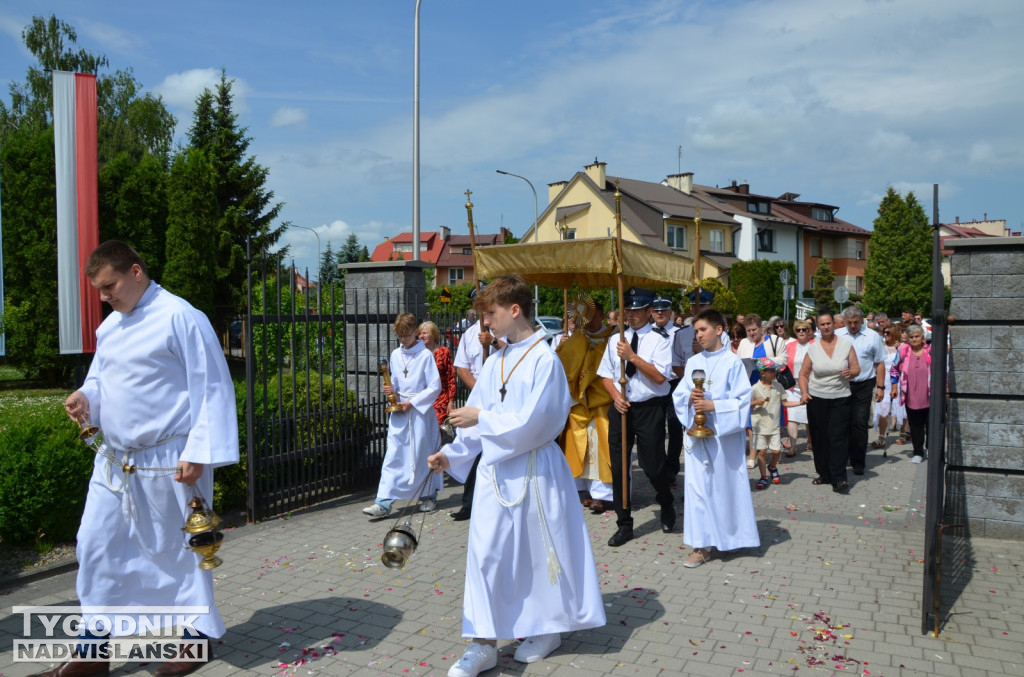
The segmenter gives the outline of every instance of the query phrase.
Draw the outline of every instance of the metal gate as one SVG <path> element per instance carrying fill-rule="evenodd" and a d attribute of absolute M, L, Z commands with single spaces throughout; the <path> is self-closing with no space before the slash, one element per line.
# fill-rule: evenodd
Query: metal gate
<path fill-rule="evenodd" d="M 365 289 L 346 291 L 342 282 L 313 290 L 291 269 L 283 268 L 271 259 L 250 262 L 248 301 L 243 333 L 246 365 L 246 425 L 244 430 L 248 483 L 247 513 L 249 521 L 258 521 L 377 485 L 385 449 L 388 422 L 377 365 L 398 345 L 390 329 L 395 315 L 415 306 L 401 291 Z M 454 349 L 459 337 L 460 324 L 437 317 L 443 343 Z M 459 402 L 466 397 L 460 386 Z"/>

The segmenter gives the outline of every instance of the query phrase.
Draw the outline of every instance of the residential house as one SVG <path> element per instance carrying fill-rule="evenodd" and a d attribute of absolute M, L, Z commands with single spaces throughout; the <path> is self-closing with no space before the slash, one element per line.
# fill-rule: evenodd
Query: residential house
<path fill-rule="evenodd" d="M 549 204 L 540 215 L 535 232 L 532 226 L 522 238 L 522 242 L 553 241 L 614 236 L 616 229 L 615 193 L 617 186 L 621 196 L 622 234 L 624 240 L 640 243 L 660 251 L 670 252 L 692 261 L 696 252 L 696 215 L 699 207 L 701 217 L 700 240 L 701 262 L 700 278 L 715 277 L 728 284 L 728 271 L 734 261 L 732 240 L 736 222 L 716 207 L 668 185 L 606 175 L 606 163 L 596 160 L 569 179 L 549 184 Z"/>
<path fill-rule="evenodd" d="M 960 222 L 959 216 L 955 218 L 955 222 L 951 224 L 940 224 L 939 229 L 940 242 L 943 258 L 941 266 L 944 283 L 947 287 L 951 284 L 949 257 L 953 251 L 947 249 L 945 245 L 946 240 L 950 238 L 1002 237 L 1021 236 L 1021 231 L 1012 232 L 1007 228 L 1005 219 L 989 220 L 986 212 L 982 221 Z"/>
<path fill-rule="evenodd" d="M 435 286 L 453 285 L 464 283 L 472 283 L 476 281 L 470 235 L 453 235 L 448 227 L 441 226 L 437 232 L 420 232 L 420 259 L 434 266 L 435 273 L 434 282 Z M 412 232 L 403 232 L 377 246 L 371 256 L 371 261 L 384 261 L 401 259 L 412 260 Z M 503 243 L 511 233 L 503 226 L 499 233 L 489 234 L 475 233 L 475 246 L 479 247 Z"/>
<path fill-rule="evenodd" d="M 735 220 L 733 240 L 734 248 L 733 254 L 737 260 L 748 261 L 755 260 L 792 261 L 797 264 L 797 295 L 802 291 L 800 283 L 802 231 L 806 229 L 805 224 L 789 215 L 780 213 L 773 208 L 777 198 L 750 193 L 748 183 L 738 184 L 734 181 L 729 187 L 721 188 L 694 184 L 692 172 L 667 177 L 666 183 L 708 202 Z"/>

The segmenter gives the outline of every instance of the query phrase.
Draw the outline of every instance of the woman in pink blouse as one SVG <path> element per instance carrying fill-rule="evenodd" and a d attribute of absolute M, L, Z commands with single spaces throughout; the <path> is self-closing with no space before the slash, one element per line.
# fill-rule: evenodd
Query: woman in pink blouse
<path fill-rule="evenodd" d="M 891 398 L 895 399 L 899 395 L 900 403 L 905 406 L 913 448 L 912 462 L 919 463 L 923 462 L 926 442 L 926 428 L 928 419 L 930 398 L 930 380 L 931 346 L 925 344 L 924 331 L 919 325 L 910 325 L 906 327 L 907 342 L 900 345 L 890 371 L 891 387 Z"/>

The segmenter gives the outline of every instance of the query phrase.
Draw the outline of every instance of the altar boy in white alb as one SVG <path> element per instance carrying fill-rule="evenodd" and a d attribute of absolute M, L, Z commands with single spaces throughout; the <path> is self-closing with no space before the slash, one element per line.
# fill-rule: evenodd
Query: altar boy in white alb
<path fill-rule="evenodd" d="M 386 395 L 396 394 L 401 410 L 390 414 L 388 426 L 387 446 L 375 503 L 363 509 L 363 513 L 371 517 L 382 517 L 390 514 L 395 501 L 416 498 L 422 482 L 426 479 L 427 485 L 423 490 L 420 510 L 426 513 L 435 509 L 437 493 L 443 484 L 440 476 L 430 473 L 426 463 L 426 458 L 440 447 L 440 431 L 433 405 L 441 389 L 441 381 L 433 355 L 417 337 L 418 321 L 411 313 L 402 313 L 396 317 L 393 328 L 401 346 L 391 353 L 389 365 L 392 385 L 382 387 Z"/>
<path fill-rule="evenodd" d="M 534 332 L 530 321 L 531 289 L 519 276 L 494 279 L 477 297 L 485 318 L 496 335 L 507 336 L 508 344 L 486 362 L 465 407 L 452 411 L 450 419 L 459 430 L 456 441 L 428 459 L 435 472 L 446 470 L 458 480 L 466 475 L 476 455 L 482 452 L 470 523 L 463 608 L 463 636 L 472 639 L 464 655 L 448 672 L 449 677 L 472 677 L 497 665 L 496 639 L 528 638 L 515 651 L 515 660 L 528 663 L 541 660 L 561 645 L 561 633 L 603 626 L 606 621 L 593 555 L 572 473 L 556 440 L 565 425 L 572 401 L 561 362 L 544 340 L 544 331 Z"/>
<path fill-rule="evenodd" d="M 713 550 L 726 551 L 760 546 L 746 468 L 746 428 L 751 397 L 751 386 L 741 359 L 721 343 L 726 324 L 725 319 L 717 310 L 707 309 L 697 314 L 694 324 L 697 339 L 704 351 L 687 360 L 683 378 L 673 395 L 676 413 L 685 430 L 691 428 L 696 412 L 704 413 L 707 418 L 706 426 L 715 433 L 710 437 L 695 437 L 684 434 L 685 463 L 684 542 L 694 548 L 683 564 L 689 568 L 698 567 L 713 556 Z M 705 380 L 702 391 L 696 388 L 693 379 L 694 370 L 703 371 Z"/>
<path fill-rule="evenodd" d="M 208 318 L 201 312 L 149 279 L 144 261 L 127 243 L 107 240 L 90 255 L 84 272 L 113 310 L 97 329 L 97 350 L 83 387 L 69 396 L 64 406 L 73 421 L 87 420 L 101 428 L 106 450 L 97 456 L 77 541 L 78 572 L 77 591 L 82 607 L 207 607 L 210 611 L 199 615 L 193 627 L 207 637 L 220 638 L 226 630 L 214 602 L 212 572 L 198 569 L 199 556 L 187 549 L 182 526 L 189 511 L 187 504 L 196 489 L 210 506 L 213 498 L 213 468 L 238 461 L 237 419 L 234 390 L 222 350 Z M 71 660 L 44 674 L 66 677 L 109 673 L 109 663 Z M 183 675 L 202 667 L 202 662 L 171 661 L 158 668 L 154 674 L 168 676 Z M 136 466 L 133 473 L 123 472 L 122 465 Z"/>

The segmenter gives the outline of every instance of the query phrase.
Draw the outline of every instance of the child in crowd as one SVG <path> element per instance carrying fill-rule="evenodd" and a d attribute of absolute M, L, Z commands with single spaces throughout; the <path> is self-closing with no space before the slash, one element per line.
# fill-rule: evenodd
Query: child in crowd
<path fill-rule="evenodd" d="M 476 297 L 485 321 L 497 336 L 507 336 L 507 344 L 486 361 L 465 406 L 451 411 L 450 420 L 459 430 L 456 440 L 428 458 L 429 468 L 463 480 L 480 454 L 467 548 L 462 633 L 470 641 L 464 654 L 448 671 L 449 677 L 472 677 L 497 665 L 496 640 L 526 637 L 513 654 L 516 661 L 530 663 L 541 660 L 561 645 L 561 633 L 603 626 L 607 622 L 590 541 L 571 471 L 558 442 L 573 402 L 562 363 L 545 341 L 544 331 L 534 331 L 531 319 L 532 292 L 521 277 L 505 276 L 496 279 Z"/>
<path fill-rule="evenodd" d="M 386 451 L 375 503 L 363 509 L 363 513 L 371 517 L 383 517 L 389 515 L 396 500 L 413 498 L 429 471 L 426 465 L 426 458 L 440 447 L 440 431 L 434 411 L 434 402 L 441 390 L 441 381 L 434 357 L 417 335 L 418 322 L 411 313 L 402 313 L 396 317 L 393 328 L 401 346 L 391 353 L 389 364 L 392 386 L 383 385 L 385 395 L 396 394 L 401 410 L 390 414 Z M 420 510 L 426 513 L 436 508 L 436 496 L 443 483 L 439 475 L 431 475 L 423 494 Z"/>
<path fill-rule="evenodd" d="M 777 466 L 781 455 L 780 424 L 781 406 L 792 407 L 799 406 L 801 402 L 787 401 L 785 389 L 776 380 L 778 372 L 778 364 L 770 358 L 762 357 L 756 360 L 755 367 L 760 375 L 760 380 L 752 386 L 751 397 L 751 418 L 757 462 L 761 477 L 755 486 L 760 491 L 770 486 L 768 476 L 770 472 L 771 483 L 779 484 L 781 480 Z M 771 450 L 771 464 L 766 464 L 767 450 Z"/>

